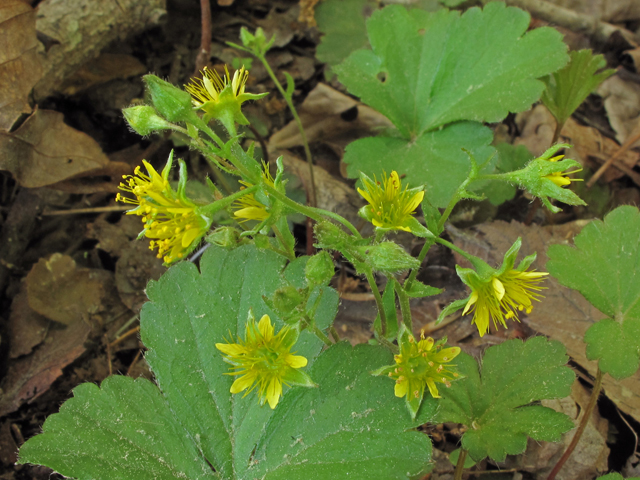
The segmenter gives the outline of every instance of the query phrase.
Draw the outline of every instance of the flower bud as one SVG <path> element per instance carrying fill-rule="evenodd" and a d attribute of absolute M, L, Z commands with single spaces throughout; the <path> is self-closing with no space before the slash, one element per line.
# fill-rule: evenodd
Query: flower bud
<path fill-rule="evenodd" d="M 199 119 L 193 110 L 191 96 L 188 92 L 182 90 L 154 75 L 145 75 L 143 78 L 145 82 L 152 99 L 153 105 L 159 114 L 170 122 L 188 122 L 196 124 L 200 123 Z"/>
<path fill-rule="evenodd" d="M 304 299 L 298 290 L 292 286 L 286 286 L 276 290 L 273 299 L 273 306 L 280 316 L 289 316 L 304 300 Z"/>
<path fill-rule="evenodd" d="M 232 227 L 220 227 L 206 237 L 206 242 L 225 248 L 232 249 L 246 242 L 240 238 L 240 231 Z"/>
<path fill-rule="evenodd" d="M 323 251 L 309 258 L 305 268 L 305 274 L 307 281 L 310 285 L 327 285 L 335 273 L 333 261 L 331 256 L 327 251 Z"/>
<path fill-rule="evenodd" d="M 240 36 L 243 46 L 250 50 L 258 56 L 264 56 L 274 43 L 275 39 L 275 34 L 271 39 L 267 41 L 264 31 L 261 27 L 257 28 L 255 35 L 250 33 L 245 27 L 241 28 Z"/>
<path fill-rule="evenodd" d="M 404 249 L 394 242 L 383 242 L 377 245 L 367 246 L 355 247 L 354 252 L 363 259 L 363 261 L 373 269 L 386 275 L 393 275 L 409 269 L 417 268 L 421 265 L 417 259 L 409 255 Z"/>
<path fill-rule="evenodd" d="M 134 131 L 140 135 L 145 136 L 157 131 L 171 129 L 175 126 L 156 114 L 155 108 L 145 105 L 143 106 L 135 106 L 123 109 L 123 113 L 126 120 Z"/>

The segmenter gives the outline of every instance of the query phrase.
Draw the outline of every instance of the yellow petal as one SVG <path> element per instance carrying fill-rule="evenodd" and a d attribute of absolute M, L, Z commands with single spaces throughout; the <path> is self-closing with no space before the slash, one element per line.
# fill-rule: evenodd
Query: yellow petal
<path fill-rule="evenodd" d="M 408 381 L 404 381 L 395 384 L 394 392 L 396 397 L 402 397 L 406 395 L 407 394 L 408 386 Z"/>
<path fill-rule="evenodd" d="M 274 327 L 271 323 L 269 316 L 265 314 L 262 317 L 258 325 L 258 328 L 262 336 L 267 343 L 272 339 L 274 331 Z"/>
<path fill-rule="evenodd" d="M 232 356 L 238 356 L 246 353 L 246 349 L 242 345 L 236 344 L 230 344 L 216 343 L 216 348 L 225 354 Z"/>
<path fill-rule="evenodd" d="M 274 409 L 278 403 L 280 397 L 282 393 L 282 383 L 277 377 L 273 377 L 270 381 L 268 387 L 267 386 L 266 398 L 271 408 Z"/>
<path fill-rule="evenodd" d="M 201 230 L 197 228 L 193 228 L 191 229 L 186 231 L 182 236 L 181 245 L 183 249 L 186 248 L 191 245 L 191 244 L 196 238 L 200 236 L 201 232 Z"/>
<path fill-rule="evenodd" d="M 463 311 L 462 315 L 466 315 L 470 308 L 476 303 L 478 299 L 478 295 L 477 291 L 473 290 L 465 307 Z"/>
<path fill-rule="evenodd" d="M 502 282 L 496 277 L 492 277 L 492 286 L 494 290 L 495 294 L 498 299 L 498 300 L 502 300 L 505 294 L 505 288 Z"/>
<path fill-rule="evenodd" d="M 433 398 L 440 398 L 440 396 L 436 385 L 433 379 L 428 377 L 426 382 L 430 392 Z"/>
<path fill-rule="evenodd" d="M 250 372 L 243 376 L 236 379 L 232 385 L 230 389 L 230 393 L 234 394 L 242 391 L 246 389 L 251 386 L 254 382 L 256 378 L 256 373 Z"/>
<path fill-rule="evenodd" d="M 288 354 L 286 358 L 286 362 L 290 367 L 295 368 L 301 368 L 306 366 L 308 362 L 306 358 L 303 356 L 299 356 Z"/>

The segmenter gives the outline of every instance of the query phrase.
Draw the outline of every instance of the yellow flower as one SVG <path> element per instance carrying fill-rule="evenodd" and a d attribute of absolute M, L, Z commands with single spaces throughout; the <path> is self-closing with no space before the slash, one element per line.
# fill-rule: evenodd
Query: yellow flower
<path fill-rule="evenodd" d="M 190 84 L 185 85 L 185 90 L 191 94 L 193 103 L 196 107 L 200 108 L 208 102 L 218 102 L 220 98 L 220 94 L 227 85 L 231 84 L 231 91 L 236 98 L 245 93 L 245 86 L 248 79 L 249 73 L 243 66 L 238 70 L 236 70 L 231 81 L 229 72 L 225 64 L 225 74 L 222 78 L 217 72 L 206 67 L 201 71 L 203 79 L 193 78 Z"/>
<path fill-rule="evenodd" d="M 213 117 L 222 123 L 232 136 L 236 135 L 235 124 L 248 125 L 248 121 L 241 111 L 241 106 L 245 101 L 263 98 L 268 93 L 258 94 L 245 93 L 245 87 L 250 73 L 243 66 L 235 72 L 232 79 L 225 65 L 225 74 L 222 78 L 216 71 L 205 67 L 202 72 L 202 78 L 193 78 L 189 84 L 184 85 L 186 91 L 191 95 L 193 105 L 204 112 L 203 122 L 209 122 Z"/>
<path fill-rule="evenodd" d="M 274 328 L 268 315 L 263 315 L 257 326 L 251 311 L 246 327 L 244 342 L 240 337 L 236 343 L 217 343 L 215 347 L 224 354 L 224 360 L 233 366 L 229 375 L 240 376 L 232 384 L 230 391 L 233 394 L 246 390 L 245 396 L 257 388 L 261 406 L 267 401 L 272 409 L 276 407 L 282 395 L 283 385 L 316 386 L 306 373 L 297 370 L 307 365 L 307 358 L 294 355 L 289 352 L 298 339 L 298 331 L 287 326 L 283 327 L 278 334 L 274 334 Z"/>
<path fill-rule="evenodd" d="M 173 157 L 170 157 L 168 165 L 161 176 L 148 162 L 143 161 L 148 173 L 144 174 L 138 166 L 135 170 L 133 175 L 124 175 L 125 183 L 121 183 L 119 188 L 124 191 L 132 193 L 136 198 L 123 197 L 119 192 L 116 197 L 117 201 L 138 206 L 126 213 L 130 215 L 134 214 L 140 216 L 145 228 L 141 234 L 151 239 L 150 249 L 158 249 L 157 257 L 163 259 L 165 264 L 170 264 L 185 257 L 188 252 L 193 249 L 196 243 L 207 231 L 211 223 L 209 219 L 198 212 L 198 207 L 188 199 L 180 196 L 171 188 L 167 179 Z"/>
<path fill-rule="evenodd" d="M 446 342 L 446 338 L 435 342 L 433 338 L 424 336 L 424 332 L 421 332 L 420 341 L 416 341 L 413 335 L 403 326 L 398 336 L 398 341 L 400 348 L 400 353 L 394 356 L 395 364 L 371 372 L 375 375 L 386 375 L 396 381 L 394 392 L 397 397 L 406 397 L 407 407 L 414 418 L 423 399 L 425 385 L 433 398 L 440 398 L 437 386 L 438 383 L 443 384 L 447 387 L 451 387 L 451 381 L 459 378 L 459 374 L 450 369 L 454 366 L 450 363 L 460 352 L 460 347 L 443 348 Z"/>
<path fill-rule="evenodd" d="M 582 181 L 584 179 L 577 179 L 569 178 L 568 175 L 582 171 L 582 168 L 574 170 L 565 172 L 560 171 L 549 174 L 542 177 L 551 181 L 556 185 L 560 187 L 568 186 L 571 182 Z M 550 162 L 556 162 L 562 160 L 564 157 L 564 155 L 558 155 L 547 160 Z"/>
<path fill-rule="evenodd" d="M 393 171 L 388 178 L 384 172 L 381 181 L 373 180 L 361 173 L 361 179 L 364 189 L 358 188 L 358 192 L 369 204 L 360 210 L 360 215 L 369 221 L 375 226 L 383 229 L 412 231 L 413 214 L 424 198 L 424 192 L 421 187 L 410 189 L 406 186 L 403 190 L 397 171 Z"/>
<path fill-rule="evenodd" d="M 528 314 L 533 310 L 532 300 L 539 301 L 542 295 L 535 293 L 544 288 L 538 285 L 548 273 L 531 271 L 521 271 L 510 269 L 499 275 L 493 276 L 486 282 L 481 282 L 477 276 L 471 286 L 472 292 L 463 311 L 463 315 L 474 312 L 472 323 L 476 325 L 481 337 L 488 331 L 490 317 L 495 325 L 496 329 L 499 323 L 506 327 L 506 318 L 519 321 L 518 312 L 524 311 Z"/>
<path fill-rule="evenodd" d="M 270 214 L 267 210 L 267 206 L 262 203 L 255 198 L 254 194 L 248 194 L 235 201 L 232 208 L 236 209 L 234 212 L 234 217 L 241 222 L 244 222 L 250 220 L 262 221 L 268 218 Z M 265 163 L 263 167 L 262 177 L 265 182 L 271 186 L 274 186 L 274 180 L 269 171 L 268 165 Z M 240 188 L 242 189 L 246 188 L 254 186 L 248 182 L 240 181 L 241 184 L 245 186 Z"/>

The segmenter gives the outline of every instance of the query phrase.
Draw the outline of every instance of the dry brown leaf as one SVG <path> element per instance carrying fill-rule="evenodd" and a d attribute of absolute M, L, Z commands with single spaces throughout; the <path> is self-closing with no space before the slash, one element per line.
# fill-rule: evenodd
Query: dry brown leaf
<path fill-rule="evenodd" d="M 89 322 L 92 316 L 104 311 L 109 311 L 105 305 L 111 303 L 107 297 L 113 293 L 113 274 L 105 270 L 90 269 L 78 267 L 71 257 L 57 253 L 46 259 L 41 259 L 33 267 L 26 278 L 26 284 L 29 306 L 38 313 L 50 319 L 66 325 L 79 321 Z"/>
<path fill-rule="evenodd" d="M 574 150 L 580 158 L 574 158 L 587 166 L 595 172 L 602 164 L 605 161 L 615 153 L 621 147 L 616 142 L 609 138 L 602 135 L 597 129 L 590 127 L 581 125 L 571 118 L 569 118 L 562 129 L 561 136 L 566 142 L 572 144 Z M 617 160 L 631 169 L 640 159 L 640 154 L 632 150 L 628 150 Z M 623 176 L 625 174 L 616 168 L 609 168 L 603 175 L 604 180 L 608 183 Z M 595 157 L 600 159 L 600 161 L 593 161 L 588 157 Z"/>
<path fill-rule="evenodd" d="M 596 309 L 578 292 L 560 285 L 555 279 L 550 278 L 544 283 L 547 288 L 543 293 L 545 297 L 540 303 L 536 303 L 531 314 L 523 319 L 532 329 L 550 338 L 561 341 L 574 361 L 595 377 L 598 363 L 587 360 L 583 338 L 586 330 L 594 323 L 606 317 Z M 528 226 L 515 222 L 508 223 L 499 221 L 474 227 L 471 231 L 456 235 L 455 243 L 470 253 L 483 259 L 493 266 L 500 264 L 504 253 L 518 237 L 522 238 L 521 258 L 534 252 L 539 254 L 531 268 L 544 272 L 547 260 L 546 251 L 549 245 L 568 242 L 583 228 L 587 221 L 580 220 L 565 225 L 548 227 Z M 603 386 L 605 394 L 624 412 L 640 421 L 640 371 L 632 376 L 619 381 L 614 380 L 608 375 L 604 375 Z"/>
<path fill-rule="evenodd" d="M 383 115 L 347 96 L 325 84 L 319 83 L 308 95 L 298 110 L 309 143 L 320 141 L 337 144 L 343 147 L 347 144 L 360 137 L 370 135 L 372 130 L 393 127 L 392 123 Z M 284 149 L 302 145 L 302 140 L 296 123 L 293 121 L 271 136 L 268 149 Z"/>
<path fill-rule="evenodd" d="M 608 463 L 609 449 L 606 444 L 608 431 L 608 421 L 600 416 L 598 409 L 595 408 L 584 432 L 579 441 L 576 449 L 557 476 L 557 480 L 567 480 L 593 478 L 608 471 Z M 520 462 L 522 468 L 534 473 L 536 480 L 545 480 L 552 469 L 575 435 L 576 427 L 565 434 L 561 443 L 551 442 L 539 442 L 529 439 L 527 449 Z M 541 401 L 543 405 L 568 415 L 577 426 L 582 419 L 589 400 L 590 394 L 578 380 L 572 386 L 572 392 L 571 396 L 561 399 Z"/>
<path fill-rule="evenodd" d="M 149 249 L 149 243 L 148 239 L 140 240 L 130 240 L 116 263 L 115 276 L 116 285 L 121 300 L 129 309 L 135 312 L 139 312 L 142 306 L 148 299 L 145 292 L 145 288 L 150 280 L 158 280 L 162 274 L 167 270 L 162 264 L 162 260 L 157 258 L 156 254 Z"/>
<path fill-rule="evenodd" d="M 44 340 L 49 329 L 49 320 L 36 312 L 29 307 L 26 286 L 23 282 L 22 284 L 19 293 L 15 296 L 11 304 L 11 311 L 8 322 L 9 338 L 9 358 L 13 359 L 28 354 L 38 345 Z"/>
<path fill-rule="evenodd" d="M 604 106 L 607 112 L 610 124 L 617 134 L 616 137 L 621 144 L 640 130 L 640 85 L 632 82 L 625 81 L 618 76 L 614 75 L 603 82 L 596 92 L 604 98 Z M 632 148 L 640 146 L 640 139 L 633 144 Z"/>
<path fill-rule="evenodd" d="M 112 80 L 122 78 L 126 78 L 142 74 L 147 72 L 147 67 L 132 55 L 124 54 L 102 53 L 98 58 L 91 60 L 85 64 L 63 82 L 59 89 L 64 95 L 73 95 L 88 88 L 105 83 Z"/>
<path fill-rule="evenodd" d="M 9 133 L 0 132 L 0 169 L 10 171 L 21 186 L 35 188 L 49 185 L 87 172 L 104 168 L 109 164 L 109 160 L 100 147 L 91 137 L 70 127 L 64 123 L 62 113 L 46 110 L 37 110 L 15 132 Z"/>
<path fill-rule="evenodd" d="M 97 57 L 102 50 L 111 43 L 157 25 L 166 14 L 166 0 L 151 0 L 139 1 L 129 0 L 107 1 L 83 0 L 44 0 L 38 4 L 37 31 L 53 39 L 55 43 L 45 52 L 40 52 L 43 69 L 43 78 L 34 87 L 34 95 L 37 102 L 57 91 L 65 80 L 90 60 Z"/>
<path fill-rule="evenodd" d="M 577 12 L 587 14 L 603 21 L 615 23 L 631 21 L 640 19 L 640 3 L 636 0 L 592 0 L 588 1 L 582 0 L 554 0 L 553 3 L 576 11 Z"/>
<path fill-rule="evenodd" d="M 64 328 L 51 328 L 45 342 L 30 355 L 12 362 L 5 376 L 0 384 L 3 394 L 0 398 L 0 417 L 17 410 L 25 402 L 31 402 L 48 390 L 51 385 L 62 373 L 62 369 L 84 353 L 85 349 L 84 344 L 92 328 L 87 323 L 80 320 Z"/>
<path fill-rule="evenodd" d="M 540 104 L 531 110 L 517 114 L 515 120 L 521 135 L 514 140 L 514 146 L 523 145 L 536 157 L 540 156 L 546 150 L 550 147 L 552 142 L 556 124 L 555 118 L 544 105 Z"/>
<path fill-rule="evenodd" d="M 28 96 L 34 85 L 40 80 L 42 69 L 36 50 L 38 46 L 35 24 L 35 11 L 26 3 L 20 0 L 5 0 L 0 6 L 0 84 L 2 88 L 0 98 L 0 129 L 8 131 L 22 114 L 31 112 L 28 100 Z"/>

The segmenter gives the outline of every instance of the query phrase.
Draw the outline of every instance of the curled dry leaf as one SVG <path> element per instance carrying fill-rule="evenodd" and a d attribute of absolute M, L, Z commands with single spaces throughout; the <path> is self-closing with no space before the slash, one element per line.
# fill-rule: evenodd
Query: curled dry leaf
<path fill-rule="evenodd" d="M 37 110 L 15 132 L 9 133 L 0 132 L 0 169 L 10 171 L 21 186 L 28 188 L 35 188 L 49 185 L 87 172 L 104 168 L 109 164 L 109 160 L 100 147 L 91 137 L 70 127 L 64 123 L 62 113 L 46 110 Z"/>
<path fill-rule="evenodd" d="M 30 113 L 31 109 L 28 102 L 28 95 L 35 84 L 40 80 L 42 68 L 36 51 L 38 44 L 35 25 L 35 11 L 26 2 L 19 0 L 7 0 L 0 4 L 0 84 L 2 88 L 0 99 L 0 129 L 9 130 L 18 118 L 24 113 Z"/>
<path fill-rule="evenodd" d="M 607 112 L 610 124 L 617 134 L 616 138 L 622 144 L 633 135 L 637 134 L 640 129 L 640 85 L 630 82 L 626 82 L 618 76 L 613 76 L 603 82 L 596 92 L 604 98 L 604 106 Z M 640 146 L 640 139 L 632 147 L 636 147 Z"/>

